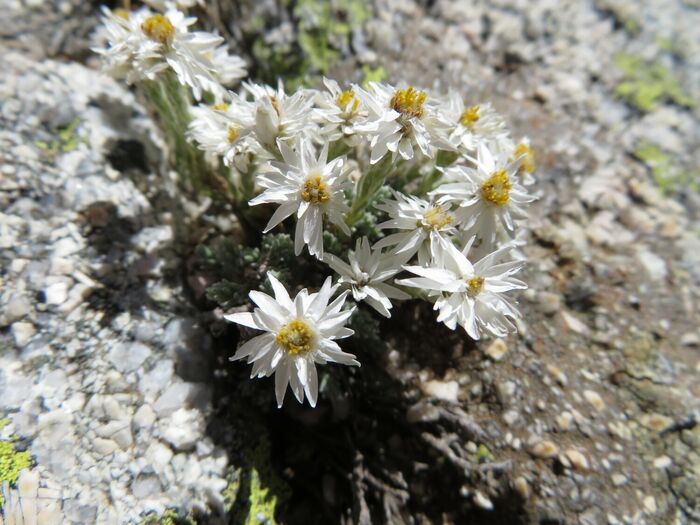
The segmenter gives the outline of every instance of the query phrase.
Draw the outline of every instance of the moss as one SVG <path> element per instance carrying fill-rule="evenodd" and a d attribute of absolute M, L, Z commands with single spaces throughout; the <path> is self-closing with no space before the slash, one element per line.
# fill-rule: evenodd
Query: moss
<path fill-rule="evenodd" d="M 700 191 L 700 173 L 693 171 L 686 171 L 673 163 L 672 157 L 657 146 L 648 142 L 640 142 L 633 152 L 634 156 L 648 166 L 651 170 L 656 183 L 664 193 L 669 194 L 676 192 L 680 189 L 685 188 L 695 192 Z"/>
<path fill-rule="evenodd" d="M 0 419 L 0 430 L 9 424 L 9 419 L 7 418 L 4 418 Z"/>
<path fill-rule="evenodd" d="M 27 451 L 21 452 L 16 450 L 14 444 L 8 441 L 0 441 L 0 485 L 7 481 L 10 485 L 14 485 L 18 478 L 20 471 L 31 467 L 32 463 L 30 453 Z M 0 493 L 0 509 L 2 509 L 5 501 Z"/>
<path fill-rule="evenodd" d="M 369 82 L 381 82 L 387 77 L 387 73 L 384 67 L 381 65 L 375 68 L 372 68 L 368 65 L 362 65 L 363 78 L 362 85 L 365 89 L 367 87 Z"/>
<path fill-rule="evenodd" d="M 667 100 L 683 107 L 693 107 L 694 102 L 683 90 L 678 79 L 664 66 L 657 62 L 647 62 L 637 56 L 625 53 L 619 53 L 615 58 L 615 64 L 624 73 L 624 79 L 618 85 L 615 90 L 616 95 L 624 99 L 630 104 L 641 111 L 648 112 L 656 108 L 660 102 Z"/>

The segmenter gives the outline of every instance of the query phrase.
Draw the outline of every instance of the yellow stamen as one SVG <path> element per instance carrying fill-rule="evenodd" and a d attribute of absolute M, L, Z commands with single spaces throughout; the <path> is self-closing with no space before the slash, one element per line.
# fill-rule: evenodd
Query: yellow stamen
<path fill-rule="evenodd" d="M 390 101 L 390 107 L 404 116 L 408 118 L 422 118 L 424 111 L 424 104 L 427 98 L 427 92 L 419 91 L 410 86 L 405 89 L 396 90 Z"/>
<path fill-rule="evenodd" d="M 168 18 L 161 14 L 155 14 L 146 19 L 141 25 L 141 29 L 147 37 L 164 45 L 170 44 L 175 32 L 175 28 Z"/>
<path fill-rule="evenodd" d="M 227 141 L 231 144 L 232 144 L 239 138 L 241 134 L 239 130 L 233 126 L 229 126 L 228 128 L 227 135 Z"/>
<path fill-rule="evenodd" d="M 471 297 L 475 297 L 477 295 L 482 291 L 485 278 L 481 277 L 474 277 L 467 280 L 467 287 L 468 285 L 467 295 Z"/>
<path fill-rule="evenodd" d="M 465 109 L 462 113 L 460 117 L 460 123 L 466 127 L 470 127 L 474 125 L 480 118 L 480 110 L 479 106 L 475 105 Z"/>
<path fill-rule="evenodd" d="M 516 147 L 513 155 L 514 159 L 520 158 L 521 156 L 525 156 L 521 164 L 518 172 L 519 174 L 526 173 L 534 173 L 536 164 L 535 166 L 534 152 L 530 146 L 524 143 L 519 143 Z"/>
<path fill-rule="evenodd" d="M 270 100 L 272 105 L 278 116 L 280 116 L 280 109 L 279 104 L 276 97 L 274 96 L 270 96 Z"/>
<path fill-rule="evenodd" d="M 431 208 L 423 214 L 423 226 L 425 229 L 440 230 L 448 226 L 453 223 L 453 217 L 443 207 L 438 205 Z"/>
<path fill-rule="evenodd" d="M 218 103 L 212 106 L 212 109 L 218 111 L 224 111 L 228 110 L 229 106 L 229 104 L 224 102 L 222 103 Z"/>
<path fill-rule="evenodd" d="M 315 176 L 311 176 L 306 179 L 303 185 L 301 196 L 303 200 L 312 204 L 317 204 L 329 202 L 331 196 L 327 189 L 327 186 L 320 176 L 316 175 Z"/>
<path fill-rule="evenodd" d="M 351 112 L 355 112 L 359 105 L 359 101 L 352 90 L 347 90 L 342 92 L 336 97 L 336 102 L 339 107 L 344 110 L 348 110 L 348 105 L 352 102 L 352 106 L 349 109 Z"/>
<path fill-rule="evenodd" d="M 311 350 L 314 338 L 314 333 L 307 323 L 302 320 L 294 319 L 280 329 L 275 338 L 277 343 L 288 353 L 294 355 L 302 355 L 307 353 Z"/>
<path fill-rule="evenodd" d="M 507 204 L 510 198 L 509 192 L 512 188 L 512 184 L 505 170 L 500 170 L 493 173 L 481 186 L 481 193 L 483 198 L 492 204 L 501 206 Z"/>

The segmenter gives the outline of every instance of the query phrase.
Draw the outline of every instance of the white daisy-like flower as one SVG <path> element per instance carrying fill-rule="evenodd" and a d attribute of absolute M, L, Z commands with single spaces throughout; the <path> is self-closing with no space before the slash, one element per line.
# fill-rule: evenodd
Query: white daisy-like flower
<path fill-rule="evenodd" d="M 320 126 L 320 134 L 328 141 L 334 141 L 342 139 L 350 146 L 357 145 L 360 139 L 357 128 L 358 124 L 364 123 L 367 117 L 367 113 L 356 94 L 354 86 L 347 90 L 343 91 L 335 80 L 323 77 L 323 82 L 327 90 L 317 92 L 315 97 L 316 107 L 314 111 L 315 117 Z"/>
<path fill-rule="evenodd" d="M 231 166 L 236 156 L 253 151 L 256 143 L 251 137 L 255 119 L 254 113 L 255 105 L 232 93 L 232 98 L 230 102 L 217 104 L 213 106 L 202 105 L 191 108 L 192 119 L 188 132 L 189 136 L 198 143 L 200 149 L 214 153 L 222 157 L 225 165 Z"/>
<path fill-rule="evenodd" d="M 318 382 L 316 364 L 326 364 L 332 362 L 348 365 L 360 366 L 354 355 L 343 352 L 335 341 L 352 335 L 354 331 L 344 326 L 355 309 L 342 310 L 348 292 L 344 292 L 329 304 L 330 299 L 338 289 L 338 285 L 331 286 L 331 277 L 327 278 L 319 292 L 310 294 L 303 288 L 292 301 L 285 287 L 269 272 L 268 277 L 275 294 L 275 298 L 258 291 L 251 291 L 249 296 L 258 307 L 251 313 L 239 313 L 223 316 L 229 321 L 251 328 L 267 332 L 243 343 L 231 360 L 247 359 L 247 363 L 253 363 L 251 377 L 267 377 L 275 373 L 275 390 L 278 407 L 282 406 L 288 384 L 301 404 L 305 393 L 312 407 L 316 406 L 318 394 Z"/>
<path fill-rule="evenodd" d="M 317 158 L 314 148 L 309 139 L 301 139 L 295 150 L 282 141 L 277 142 L 284 162 L 271 162 L 267 172 L 257 174 L 257 182 L 265 191 L 249 202 L 251 206 L 266 203 L 275 203 L 280 205 L 270 219 L 264 231 L 268 231 L 296 212 L 297 220 L 295 235 L 295 254 L 300 255 L 304 245 L 308 245 L 309 253 L 320 259 L 323 255 L 323 227 L 324 219 L 337 226 L 347 235 L 351 233 L 343 217 L 350 210 L 345 201 L 344 191 L 353 187 L 348 177 L 349 169 L 343 156 L 328 162 L 328 143 L 324 144 L 323 148 Z"/>
<path fill-rule="evenodd" d="M 274 154 L 278 152 L 277 146 L 278 140 L 288 143 L 293 143 L 305 137 L 313 136 L 315 126 L 310 116 L 312 110 L 313 100 L 304 90 L 300 89 L 290 96 L 285 93 L 281 80 L 276 90 L 269 86 L 243 82 L 243 86 L 254 98 L 256 104 L 255 123 L 255 134 L 262 146 Z"/>
<path fill-rule="evenodd" d="M 519 143 L 515 145 L 511 151 L 510 156 L 512 160 L 522 158 L 522 160 L 517 174 L 523 184 L 528 186 L 534 184 L 535 178 L 533 175 L 536 168 L 535 155 L 530 143 L 529 138 L 525 137 Z"/>
<path fill-rule="evenodd" d="M 386 282 L 402 270 L 402 265 L 409 259 L 391 254 L 385 254 L 379 249 L 371 249 L 368 237 L 362 237 L 356 241 L 355 251 L 349 251 L 348 256 L 349 264 L 338 257 L 331 254 L 325 254 L 323 260 L 341 276 L 338 282 L 341 286 L 349 287 L 356 302 L 365 301 L 383 316 L 390 317 L 389 311 L 392 307 L 391 299 L 404 300 L 409 299 L 410 295 Z"/>
<path fill-rule="evenodd" d="M 220 83 L 224 86 L 231 87 L 247 76 L 247 66 L 245 61 L 237 55 L 230 53 L 227 45 L 224 44 L 214 49 L 210 59 L 213 63 L 216 75 Z"/>
<path fill-rule="evenodd" d="M 523 266 L 523 261 L 500 262 L 512 247 L 507 246 L 490 254 L 473 264 L 468 260 L 467 255 L 471 247 L 471 241 L 461 252 L 452 242 L 436 237 L 434 249 L 435 255 L 432 267 L 410 266 L 404 268 L 418 277 L 397 280 L 397 284 L 428 290 L 430 296 L 436 297 L 434 308 L 440 311 L 437 320 L 454 330 L 458 324 L 464 328 L 470 337 L 477 340 L 486 332 L 498 337 L 502 337 L 515 328 L 512 320 L 519 318 L 519 313 L 503 294 L 510 290 L 527 288 L 526 284 L 512 277 Z"/>
<path fill-rule="evenodd" d="M 386 236 L 374 244 L 375 248 L 384 248 L 394 246 L 393 251 L 397 256 L 403 254 L 410 257 L 418 252 L 419 264 L 427 264 L 431 258 L 430 250 L 432 237 L 439 236 L 449 236 L 456 233 L 457 218 L 451 210 L 451 204 L 431 202 L 414 196 L 408 196 L 393 190 L 394 199 L 375 205 L 377 209 L 384 211 L 389 215 L 390 219 L 377 225 L 379 229 L 396 229 L 401 231 Z"/>
<path fill-rule="evenodd" d="M 427 92 L 418 90 L 411 86 L 399 88 L 370 81 L 368 91 L 356 87 L 357 95 L 368 111 L 368 121 L 357 128 L 371 137 L 371 155 L 370 162 L 373 164 L 381 160 L 389 150 L 392 154 L 392 159 L 399 155 L 405 160 L 412 160 L 417 153 L 432 158 L 437 147 L 445 149 L 452 149 L 446 134 L 449 125 L 441 120 L 433 101 L 429 100 Z"/>
<path fill-rule="evenodd" d="M 516 221 L 527 218 L 524 206 L 535 199 L 520 183 L 518 173 L 523 160 L 522 156 L 511 161 L 505 156 L 495 156 L 483 143 L 477 147 L 477 157 L 473 160 L 475 168 L 458 165 L 447 168 L 445 172 L 448 178 L 454 182 L 443 184 L 429 194 L 438 198 L 438 202 L 445 203 L 456 202 L 459 206 L 456 215 L 466 231 L 477 236 L 485 242 L 493 243 L 499 222 L 511 236 L 515 235 Z"/>
<path fill-rule="evenodd" d="M 474 152 L 479 144 L 485 144 L 491 147 L 500 147 L 506 143 L 510 143 L 509 134 L 505 120 L 499 113 L 494 110 L 490 103 L 486 103 L 468 106 L 464 102 L 461 96 L 455 91 L 450 91 L 444 103 L 438 108 L 443 119 L 451 124 L 451 131 L 449 137 L 450 142 L 456 147 L 462 147 L 469 151 Z"/>
<path fill-rule="evenodd" d="M 219 82 L 215 64 L 209 57 L 213 57 L 224 38 L 211 33 L 200 31 L 190 32 L 189 27 L 196 22 L 196 18 L 186 16 L 168 2 L 165 14 L 155 13 L 146 8 L 130 13 L 122 10 L 113 12 L 105 8 L 103 18 L 108 47 L 94 50 L 103 56 L 104 66 L 109 73 L 130 83 L 138 82 L 145 79 L 154 80 L 161 74 L 170 69 L 175 72 L 179 82 L 190 87 L 195 98 L 200 99 L 205 90 L 221 97 L 226 92 Z"/>

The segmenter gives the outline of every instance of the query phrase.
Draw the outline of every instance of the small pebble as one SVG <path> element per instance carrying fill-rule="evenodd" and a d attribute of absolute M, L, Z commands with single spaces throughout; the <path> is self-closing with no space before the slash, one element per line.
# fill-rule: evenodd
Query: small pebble
<path fill-rule="evenodd" d="M 599 394 L 594 391 L 588 390 L 584 390 L 583 394 L 586 400 L 599 412 L 604 410 L 606 406 L 605 403 Z"/>
<path fill-rule="evenodd" d="M 486 355 L 495 361 L 500 361 L 504 357 L 508 350 L 507 346 L 504 340 L 498 338 L 493 341 L 486 350 Z"/>
<path fill-rule="evenodd" d="M 588 470 L 589 466 L 588 460 L 586 458 L 582 453 L 574 449 L 568 449 L 565 453 L 566 456 L 571 463 L 575 469 L 583 471 Z"/>
<path fill-rule="evenodd" d="M 553 378 L 558 383 L 562 386 L 566 386 L 568 382 L 566 375 L 561 371 L 561 369 L 554 365 L 548 364 L 546 368 L 548 372 Z"/>
<path fill-rule="evenodd" d="M 521 496 L 525 500 L 529 499 L 530 491 L 528 483 L 524 477 L 520 476 L 514 480 L 514 486 L 516 490 Z"/>
<path fill-rule="evenodd" d="M 493 510 L 493 504 L 490 499 L 485 496 L 478 490 L 474 492 L 473 500 L 475 504 L 479 507 L 486 510 Z"/>
<path fill-rule="evenodd" d="M 618 487 L 622 486 L 626 484 L 628 480 L 627 477 L 619 473 L 614 473 L 611 477 L 614 486 Z"/>
<path fill-rule="evenodd" d="M 532 446 L 530 450 L 533 455 L 540 458 L 550 458 L 556 456 L 559 450 L 556 444 L 550 441 L 546 440 L 544 441 L 538 441 Z"/>

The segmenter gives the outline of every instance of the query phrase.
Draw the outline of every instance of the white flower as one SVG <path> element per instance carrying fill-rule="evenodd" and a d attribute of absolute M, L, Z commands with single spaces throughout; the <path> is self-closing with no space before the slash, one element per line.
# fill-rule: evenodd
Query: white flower
<path fill-rule="evenodd" d="M 253 151 L 256 143 L 251 138 L 254 122 L 254 105 L 236 95 L 232 95 L 231 103 L 223 103 L 212 106 L 201 105 L 190 109 L 193 118 L 188 129 L 189 136 L 198 143 L 200 149 L 222 156 L 225 164 L 230 167 L 237 155 Z"/>
<path fill-rule="evenodd" d="M 417 149 L 419 154 L 432 158 L 436 147 L 453 149 L 446 139 L 447 124 L 441 121 L 434 105 L 428 98 L 428 94 L 411 86 L 404 88 L 396 88 L 370 81 L 368 91 L 356 87 L 358 97 L 369 112 L 367 123 L 357 127 L 371 136 L 371 164 L 378 162 L 388 151 L 392 152 L 392 159 L 399 155 L 405 160 L 413 160 Z"/>
<path fill-rule="evenodd" d="M 510 153 L 510 158 L 513 160 L 522 158 L 518 172 L 521 179 L 522 184 L 527 185 L 532 185 L 535 181 L 533 174 L 536 168 L 534 151 L 531 147 L 529 138 L 525 137 L 518 144 L 514 146 Z"/>
<path fill-rule="evenodd" d="M 457 324 L 461 325 L 472 339 L 477 339 L 486 332 L 498 337 L 504 337 L 514 326 L 511 320 L 519 318 L 519 312 L 502 294 L 510 290 L 527 288 L 525 283 L 510 277 L 522 267 L 523 261 L 498 262 L 512 247 L 507 246 L 490 254 L 473 264 L 466 257 L 472 243 L 467 244 L 463 251 L 458 250 L 451 242 L 438 237 L 435 241 L 433 267 L 410 266 L 404 268 L 418 276 L 397 281 L 398 284 L 429 290 L 429 295 L 437 296 L 434 308 L 440 312 L 436 321 L 442 322 L 451 329 L 455 329 Z"/>
<path fill-rule="evenodd" d="M 236 83 L 247 76 L 247 67 L 245 61 L 240 57 L 234 54 L 230 54 L 227 45 L 221 45 L 214 50 L 210 58 L 213 64 L 217 78 L 222 85 L 230 87 L 236 84 Z"/>
<path fill-rule="evenodd" d="M 481 144 L 485 144 L 491 147 L 502 147 L 506 142 L 510 143 L 509 134 L 505 121 L 502 116 L 493 109 L 490 103 L 481 104 L 470 106 L 465 105 L 461 96 L 456 91 L 451 91 L 444 104 L 440 106 L 439 111 L 444 121 L 451 122 L 452 130 L 449 137 L 450 142 L 456 147 L 460 146 L 472 152 Z"/>
<path fill-rule="evenodd" d="M 382 253 L 380 249 L 371 249 L 368 237 L 362 237 L 356 241 L 355 252 L 349 251 L 348 256 L 349 264 L 331 254 L 325 254 L 323 260 L 340 275 L 339 284 L 350 287 L 355 301 L 365 301 L 383 316 L 390 317 L 389 310 L 393 307 L 390 299 L 405 300 L 411 298 L 408 294 L 385 282 L 402 270 L 402 266 L 408 259 Z"/>
<path fill-rule="evenodd" d="M 354 146 L 359 142 L 359 138 L 357 126 L 366 120 L 367 114 L 355 92 L 355 88 L 343 91 L 335 80 L 329 79 L 324 77 L 323 81 L 328 91 L 321 91 L 317 93 L 315 99 L 317 107 L 313 110 L 317 120 L 321 127 L 320 132 L 326 141 L 334 141 L 342 139 L 349 145 Z"/>
<path fill-rule="evenodd" d="M 316 364 L 336 363 L 360 366 L 354 355 L 343 352 L 335 341 L 353 334 L 353 330 L 343 327 L 355 309 L 342 310 L 348 292 L 344 292 L 328 304 L 339 285 L 331 286 L 331 277 L 327 278 L 319 292 L 310 294 L 303 288 L 292 301 L 285 288 L 273 275 L 267 274 L 275 294 L 275 298 L 258 291 L 251 291 L 249 297 L 258 306 L 253 313 L 237 313 L 224 316 L 228 321 L 266 332 L 244 343 L 231 360 L 247 359 L 247 363 L 253 363 L 251 377 L 267 377 L 275 373 L 275 390 L 278 407 L 282 406 L 288 383 L 299 403 L 303 402 L 305 393 L 312 407 L 316 406 L 318 391 Z"/>
<path fill-rule="evenodd" d="M 516 221 L 527 218 L 523 205 L 535 200 L 519 182 L 518 174 L 523 156 L 509 162 L 506 156 L 495 157 L 483 143 L 477 147 L 477 159 L 472 159 L 476 167 L 472 168 L 459 165 L 448 167 L 445 172 L 449 179 L 457 181 L 441 185 L 429 195 L 439 197 L 438 203 L 457 202 L 460 207 L 456 214 L 460 222 L 464 223 L 464 229 L 488 243 L 493 243 L 497 230 L 497 223 L 501 224 L 511 237 L 515 234 Z"/>
<path fill-rule="evenodd" d="M 180 83 L 190 87 L 195 98 L 199 100 L 203 92 L 207 91 L 223 97 L 225 91 L 218 79 L 215 65 L 209 57 L 213 57 L 223 38 L 214 34 L 200 31 L 190 32 L 188 27 L 196 22 L 196 18 L 188 17 L 168 3 L 165 14 L 154 13 L 145 8 L 132 13 L 103 9 L 103 17 L 108 43 L 107 48 L 94 50 L 103 56 L 104 68 L 113 75 L 132 83 L 146 79 L 155 80 L 158 76 L 170 68 L 174 71 Z"/>
<path fill-rule="evenodd" d="M 271 162 L 268 172 L 258 174 L 257 183 L 266 190 L 262 194 L 250 201 L 250 206 L 266 203 L 276 203 L 280 205 L 270 219 L 264 231 L 267 232 L 292 214 L 297 213 L 297 221 L 295 233 L 295 253 L 299 256 L 305 243 L 309 246 L 309 253 L 319 258 L 323 258 L 323 223 L 325 217 L 349 236 L 350 231 L 344 220 L 344 214 L 350 210 L 345 201 L 344 191 L 352 187 L 352 183 L 348 180 L 348 169 L 343 157 L 328 162 L 328 142 L 317 157 L 309 139 L 301 139 L 295 151 L 282 141 L 277 142 L 284 162 Z"/>
<path fill-rule="evenodd" d="M 388 200 L 374 206 L 378 209 L 384 211 L 392 218 L 378 225 L 378 229 L 397 229 L 401 231 L 386 236 L 375 244 L 375 248 L 395 247 L 393 251 L 396 255 L 405 254 L 409 257 L 418 252 L 419 264 L 427 264 L 430 260 L 431 237 L 451 235 L 457 232 L 456 227 L 457 220 L 455 216 L 450 210 L 451 204 L 440 204 L 424 200 L 414 196 L 407 196 L 393 190 L 394 200 Z"/>
<path fill-rule="evenodd" d="M 247 83 L 243 83 L 244 88 L 254 97 L 256 103 L 255 126 L 255 134 L 262 146 L 274 154 L 278 152 L 277 145 L 278 139 L 285 142 L 296 142 L 302 138 L 312 136 L 314 124 L 310 116 L 312 109 L 313 101 L 304 90 L 298 90 L 291 96 L 286 95 L 281 80 L 276 90 L 269 86 Z"/>

